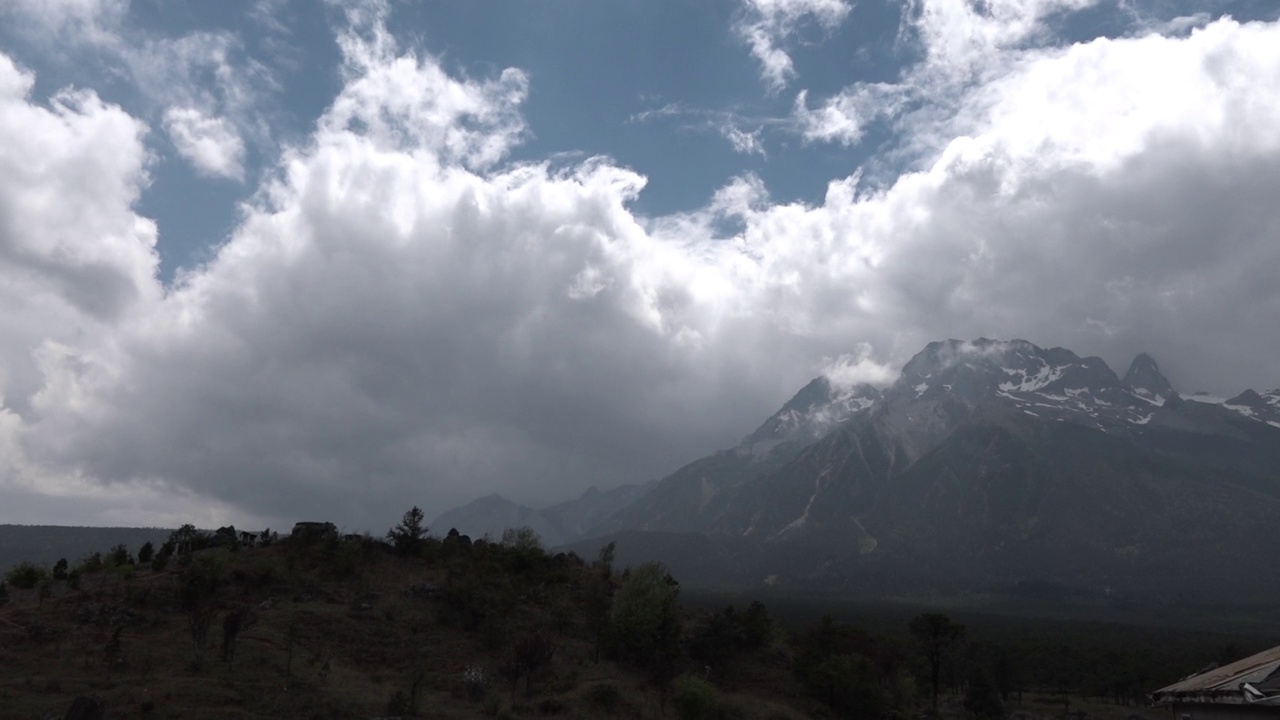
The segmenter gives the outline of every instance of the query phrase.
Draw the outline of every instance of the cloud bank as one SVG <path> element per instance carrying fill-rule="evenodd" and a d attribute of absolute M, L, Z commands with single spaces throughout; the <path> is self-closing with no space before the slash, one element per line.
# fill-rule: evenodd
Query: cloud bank
<path fill-rule="evenodd" d="M 520 109 L 534 82 L 517 68 L 468 79 L 449 73 L 436 56 L 400 45 L 375 7 L 340 33 L 343 87 L 305 141 L 286 150 L 212 260 L 165 290 L 156 279 L 155 226 L 134 209 L 147 178 L 147 124 L 85 91 L 67 91 L 45 107 L 29 98 L 33 76 L 0 55 L 0 392 L 0 494 L 31 513 L 49 512 L 51 499 L 81 522 L 166 520 L 183 511 L 213 521 L 279 523 L 310 516 L 378 530 L 411 503 L 439 509 L 496 490 L 522 501 L 556 500 L 587 487 L 655 477 L 744 435 L 811 377 L 823 371 L 845 382 L 880 381 L 928 341 L 946 337 L 1021 337 L 1125 362 L 1139 350 L 1152 351 L 1180 389 L 1236 390 L 1274 376 L 1280 294 L 1270 276 L 1280 261 L 1280 213 L 1271 201 L 1280 185 L 1280 98 L 1280 24 L 1217 20 L 1182 36 L 1150 35 L 1027 50 L 1023 26 L 943 56 L 966 78 L 942 115 L 908 122 L 927 159 L 883 186 L 867 187 L 857 173 L 832 180 L 821 203 L 780 203 L 750 174 L 730 181 L 698 212 L 646 218 L 631 209 L 647 178 L 602 156 L 563 166 L 509 160 L 529 131 Z"/>

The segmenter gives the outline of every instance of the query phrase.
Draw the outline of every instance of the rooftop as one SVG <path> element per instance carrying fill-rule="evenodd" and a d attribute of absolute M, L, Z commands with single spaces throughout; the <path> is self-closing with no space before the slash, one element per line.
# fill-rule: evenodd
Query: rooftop
<path fill-rule="evenodd" d="M 1153 693 L 1152 698 L 1157 702 L 1170 702 L 1174 700 L 1229 703 L 1280 705 L 1280 645 L 1235 662 L 1190 676 Z"/>

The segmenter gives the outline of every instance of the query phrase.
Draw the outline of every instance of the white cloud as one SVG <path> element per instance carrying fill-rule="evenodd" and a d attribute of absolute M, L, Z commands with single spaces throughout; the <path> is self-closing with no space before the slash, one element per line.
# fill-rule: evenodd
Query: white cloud
<path fill-rule="evenodd" d="M 953 132 L 930 163 L 878 188 L 863 187 L 857 175 L 831 182 L 822 203 L 776 202 L 758 177 L 736 177 L 697 213 L 641 218 L 630 209 L 646 178 L 603 158 L 564 166 L 510 163 L 508 151 L 527 131 L 518 110 L 528 82 L 517 70 L 471 80 L 450 76 L 431 55 L 401 52 L 377 22 L 344 36 L 345 86 L 306 144 L 290 149 L 215 259 L 162 298 L 147 278 L 155 260 L 131 206 L 142 178 L 141 124 L 102 103 L 42 111 L 23 99 L 30 76 L 0 72 L 0 107 L 20 118 L 1 139 L 50 129 L 48 175 L 0 186 L 24 229 L 4 237 L 43 243 L 45 226 L 79 254 L 119 235 L 100 272 L 117 280 L 116 309 L 104 316 L 55 277 L 65 254 L 45 253 L 36 280 L 4 317 L 33 318 L 3 330 L 5 358 L 27 358 L 27 376 L 5 380 L 6 422 L 33 466 L 63 486 L 111 482 L 210 499 L 210 507 L 272 521 L 307 515 L 380 528 L 411 503 L 440 507 L 495 489 L 530 501 L 609 482 L 654 477 L 739 437 L 819 369 L 841 379 L 879 379 L 932 339 L 1018 336 L 1124 361 L 1136 350 L 1154 351 L 1177 383 L 1214 389 L 1272 373 L 1280 299 L 1271 270 L 1280 264 L 1280 214 L 1271 202 L 1280 184 L 1280 103 L 1269 90 L 1280 82 L 1280 25 L 1217 21 L 1185 37 L 1106 40 L 1030 53 L 956 97 L 961 109 L 929 130 Z M 114 122 L 110 143 L 67 142 L 84 118 Z M 95 207 L 81 226 L 66 208 Z M 12 263 L 1 268 L 5 282 L 28 271 Z M 66 192 L 82 203 L 41 202 Z"/>
<path fill-rule="evenodd" d="M 103 370 L 102 362 L 113 354 L 114 334 L 120 326 L 152 310 L 162 297 L 156 278 L 155 224 L 131 210 L 146 182 L 145 125 L 89 91 L 63 91 L 43 107 L 29 99 L 35 78 L 0 52 L 0 489 L 6 521 L 117 524 L 171 518 L 171 513 L 185 510 L 200 518 L 210 503 L 187 490 L 172 493 L 170 484 L 139 479 L 111 485 L 39 449 L 61 441 L 57 435 L 70 419 L 80 422 L 100 415 L 99 392 L 119 376 Z"/>
<path fill-rule="evenodd" d="M 797 97 L 793 118 L 796 129 L 806 141 L 824 141 L 850 145 L 858 144 L 870 122 L 899 119 L 904 113 L 913 125 L 906 133 L 919 156 L 935 150 L 955 133 L 950 127 L 940 131 L 919 126 L 946 120 L 966 110 L 965 94 L 1017 69 L 1019 65 L 1031 61 L 1039 51 L 1053 39 L 1046 23 L 1067 14 L 1095 4 L 1097 0 L 995 0 L 979 3 L 968 0 L 910 0 L 903 10 L 903 40 L 920 44 L 924 59 L 903 69 L 899 82 L 858 82 L 819 102 L 816 109 L 810 110 L 804 91 Z"/>
<path fill-rule="evenodd" d="M 55 96 L 48 107 L 35 106 L 28 99 L 35 77 L 17 67 L 9 57 L 0 53 L 0 276 L 0 335 L 4 340 L 0 392 L 9 402 L 23 402 L 35 387 L 32 352 L 48 339 L 67 343 L 97 332 L 159 295 L 154 281 L 156 228 L 153 223 L 129 210 L 145 181 L 144 125 L 87 91 L 65 91 Z"/>
<path fill-rule="evenodd" d="M 749 132 L 731 125 L 722 125 L 719 132 L 729 141 L 735 151 L 741 154 L 767 156 L 761 137 L 761 129 Z"/>
<path fill-rule="evenodd" d="M 175 108 L 169 108 L 164 117 L 165 127 L 178 152 L 193 165 L 198 172 L 208 176 L 242 180 L 244 176 L 243 162 L 245 150 L 243 142 L 233 126 L 224 118 L 209 117 L 196 108 Z"/>
<path fill-rule="evenodd" d="M 888 363 L 877 362 L 874 358 L 874 349 L 868 343 L 860 343 L 854 353 L 843 353 L 833 358 L 825 359 L 820 372 L 833 386 L 847 388 L 862 384 L 869 384 L 876 387 L 884 387 L 893 383 L 897 378 L 901 367 Z"/>
<path fill-rule="evenodd" d="M 942 76 L 950 82 L 969 81 L 989 70 L 994 58 L 1006 50 L 1040 45 L 1051 39 L 1045 24 L 1050 18 L 1095 5 L 1098 0 L 989 0 L 979 3 L 968 0 L 910 0 L 907 10 L 910 24 L 924 48 L 926 72 Z"/>
<path fill-rule="evenodd" d="M 17 0 L 16 4 L 0 9 L 0 19 L 7 14 L 27 26 L 27 35 L 45 47 L 45 55 L 56 63 L 65 63 L 73 57 L 80 63 L 92 63 L 107 68 L 110 75 L 128 81 L 145 101 L 138 112 L 164 126 L 178 152 L 200 175 L 243 180 L 247 140 L 263 145 L 269 144 L 271 131 L 263 119 L 262 101 L 279 87 L 271 69 L 246 54 L 241 37 L 228 30 L 192 32 L 173 37 L 141 30 L 126 22 L 129 0 Z M 285 30 L 272 16 L 279 11 L 279 2 L 264 0 L 249 10 L 258 23 L 270 21 L 272 32 L 280 36 Z"/>
<path fill-rule="evenodd" d="M 798 92 L 795 102 L 793 116 L 799 133 L 806 141 L 837 142 L 843 145 L 854 145 L 860 142 L 868 125 L 879 119 L 896 117 L 910 99 L 912 93 L 904 86 L 884 83 L 863 83 L 843 90 L 836 95 L 823 101 L 817 109 L 812 110 L 807 107 L 807 91 Z"/>
<path fill-rule="evenodd" d="M 762 78 L 771 91 L 776 92 L 784 88 L 796 74 L 791 57 L 784 48 L 787 43 L 799 30 L 804 21 L 812 20 L 824 31 L 832 31 L 840 25 L 852 10 L 852 5 L 844 0 L 743 0 L 743 15 L 734 25 L 735 32 L 749 45 L 751 54 L 761 63 Z"/>
<path fill-rule="evenodd" d="M 36 33 L 47 38 L 51 42 L 65 42 L 69 39 L 88 39 L 94 42 L 102 41 L 112 36 L 129 7 L 129 0 L 7 0 L 0 8 L 0 18 L 7 17 L 12 21 L 24 24 L 29 33 Z"/>

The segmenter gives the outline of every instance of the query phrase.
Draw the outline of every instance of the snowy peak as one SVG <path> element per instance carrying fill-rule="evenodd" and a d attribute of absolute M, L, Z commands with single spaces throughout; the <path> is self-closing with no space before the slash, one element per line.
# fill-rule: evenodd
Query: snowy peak
<path fill-rule="evenodd" d="M 1280 391 L 1273 391 L 1265 395 L 1249 389 L 1232 398 L 1228 399 L 1222 403 L 1222 407 L 1232 411 L 1249 419 L 1265 423 L 1280 428 Z"/>
<path fill-rule="evenodd" d="M 980 402 L 995 394 L 1016 394 L 1045 393 L 1060 396 L 1070 388 L 1120 389 L 1123 385 L 1106 364 L 1098 358 L 1081 358 L 1066 348 L 1044 349 L 1024 340 L 1000 341 L 981 338 L 974 341 L 950 340 L 932 343 L 907 363 L 894 390 L 899 397 L 906 391 L 917 398 L 944 392 L 971 403 Z"/>
<path fill-rule="evenodd" d="M 1168 380 L 1162 375 L 1156 362 L 1151 356 L 1145 353 L 1140 353 L 1132 362 L 1124 377 L 1124 382 L 1130 386 L 1136 394 L 1145 399 L 1159 404 L 1173 396 L 1175 392 Z"/>
<path fill-rule="evenodd" d="M 881 396 L 880 391 L 869 384 L 841 385 L 833 383 L 826 377 L 817 377 L 804 387 L 777 412 L 741 442 L 739 447 L 756 456 L 764 455 L 783 443 L 796 442 L 808 444 L 824 436 L 838 425 L 871 407 Z"/>

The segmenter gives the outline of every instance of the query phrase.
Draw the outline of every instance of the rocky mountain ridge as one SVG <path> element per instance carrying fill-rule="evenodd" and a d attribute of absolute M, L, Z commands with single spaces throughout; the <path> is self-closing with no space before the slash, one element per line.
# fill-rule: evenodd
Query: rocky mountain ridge
<path fill-rule="evenodd" d="M 1280 578 L 1242 580 L 1224 576 L 1245 570 L 1212 557 L 1235 547 L 1280 549 L 1269 528 L 1280 519 L 1280 393 L 1246 391 L 1230 399 L 1179 395 L 1149 355 L 1137 356 L 1122 379 L 1100 359 L 1021 341 L 978 340 L 933 342 L 908 362 L 895 383 L 881 391 L 867 386 L 843 388 L 817 378 L 737 446 L 682 467 L 589 534 L 698 533 L 734 540 L 746 584 L 791 584 L 828 589 L 850 582 L 882 592 L 912 592 L 941 586 L 975 588 L 1046 579 L 1099 592 L 1159 593 L 1162 578 L 1185 576 L 1193 566 L 1202 577 L 1178 592 L 1198 592 L 1222 572 L 1220 586 L 1280 592 Z"/>

